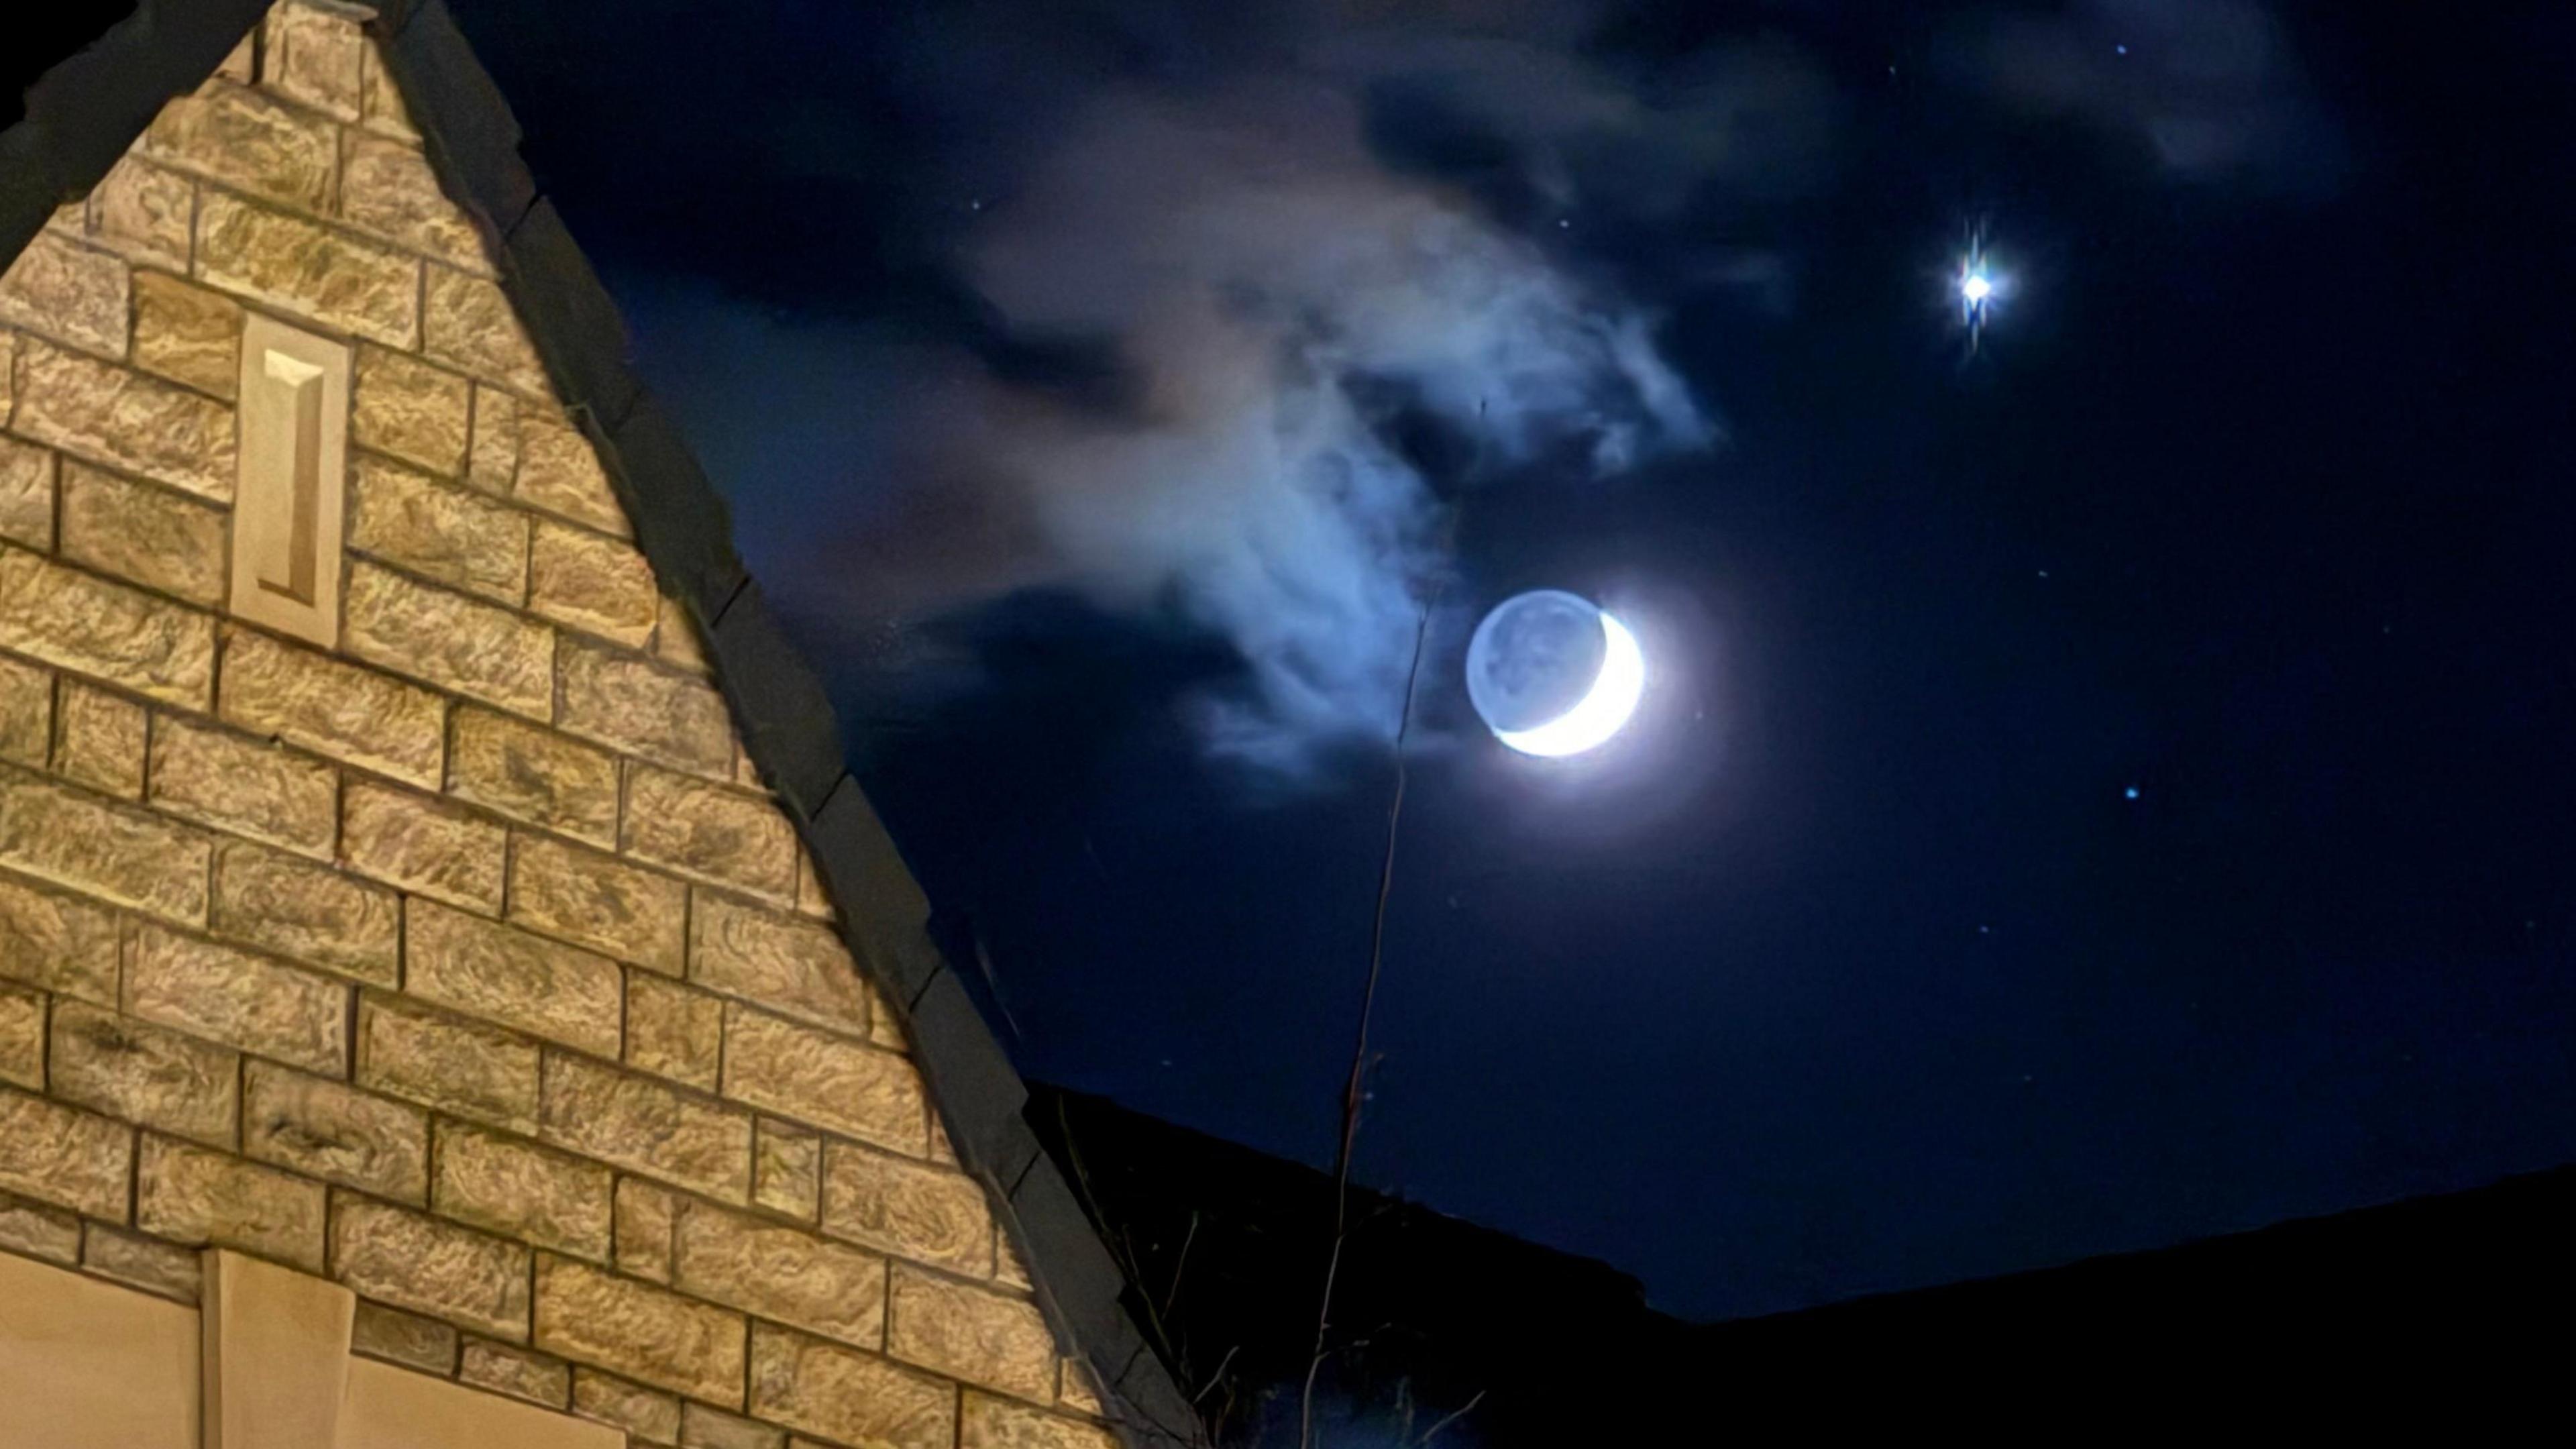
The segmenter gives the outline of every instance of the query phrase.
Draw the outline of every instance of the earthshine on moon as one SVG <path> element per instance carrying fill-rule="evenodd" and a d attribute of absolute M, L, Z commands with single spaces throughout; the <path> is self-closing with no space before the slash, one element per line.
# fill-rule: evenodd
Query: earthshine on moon
<path fill-rule="evenodd" d="M 1469 645 L 1466 674 L 1471 702 L 1500 742 L 1519 752 L 1539 756 L 1569 756 L 1594 749 L 1616 735 L 1632 716 L 1642 695 L 1646 672 L 1641 649 L 1632 633 L 1614 617 L 1574 594 L 1543 589 L 1518 595 L 1497 606 L 1479 625 Z"/>

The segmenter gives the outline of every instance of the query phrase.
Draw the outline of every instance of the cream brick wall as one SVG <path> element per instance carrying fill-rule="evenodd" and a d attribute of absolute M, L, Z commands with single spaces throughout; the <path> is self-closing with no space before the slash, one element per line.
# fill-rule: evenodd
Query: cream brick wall
<path fill-rule="evenodd" d="M 0 280 L 0 1171 L 0 1247 L 184 1301 L 197 1293 L 194 1246 L 212 1242 L 335 1278 L 360 1294 L 359 1352 L 624 1427 L 636 1443 L 926 1449 L 1098 1449 L 1111 1443 L 1079 1370 L 1062 1360 L 979 1187 L 955 1168 L 901 1034 L 840 944 L 788 820 L 758 788 L 697 641 L 658 590 L 596 457 L 554 400 L 473 225 L 441 192 L 355 10 L 290 0 L 197 93 L 174 100 L 91 196 L 63 210 Z M 327 654 L 225 617 L 239 337 L 255 312 L 355 345 L 342 648 Z"/>

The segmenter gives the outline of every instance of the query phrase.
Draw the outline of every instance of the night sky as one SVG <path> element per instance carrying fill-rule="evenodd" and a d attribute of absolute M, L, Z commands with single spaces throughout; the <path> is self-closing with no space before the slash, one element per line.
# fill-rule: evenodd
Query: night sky
<path fill-rule="evenodd" d="M 740 545 L 829 677 L 860 767 L 1024 1072 L 1320 1166 L 1330 1161 L 1370 932 L 1411 603 L 1436 581 L 1357 1174 L 1367 1182 L 1639 1274 L 1658 1307 L 1712 1319 L 2051 1263 L 2466 1185 L 2576 1157 L 2576 436 L 2574 432 L 2576 12 L 2556 3 L 2268 8 L 2243 0 L 2084 0 L 2062 5 L 1424 3 L 991 0 L 894 6 L 456 1 L 529 134 L 528 154 L 626 308 L 640 358 L 732 501 Z M 1598 755 L 1557 763 L 1512 757 L 1476 728 L 1458 670 L 1477 613 L 1541 585 L 1595 596 L 1637 628 L 1654 675 L 1639 721 Z M 1951 284 L 1978 234 L 2009 284 L 1971 353 Z M 1295 428 L 1300 471 L 1258 461 Z"/>

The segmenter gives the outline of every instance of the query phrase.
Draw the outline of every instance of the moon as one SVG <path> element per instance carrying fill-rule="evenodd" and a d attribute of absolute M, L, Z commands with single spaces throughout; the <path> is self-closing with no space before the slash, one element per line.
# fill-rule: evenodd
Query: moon
<path fill-rule="evenodd" d="M 1471 702 L 1498 740 L 1519 753 L 1559 758 L 1600 747 L 1624 727 L 1640 702 L 1645 681 L 1645 661 L 1635 636 L 1612 615 L 1574 594 L 1542 589 L 1513 596 L 1485 616 L 1469 643 L 1466 673 Z"/>

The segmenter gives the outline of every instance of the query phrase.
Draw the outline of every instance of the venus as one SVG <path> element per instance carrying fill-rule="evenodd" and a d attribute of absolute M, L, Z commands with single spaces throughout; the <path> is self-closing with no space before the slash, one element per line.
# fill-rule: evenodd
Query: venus
<path fill-rule="evenodd" d="M 1643 694 L 1646 666 L 1636 638 L 1618 619 L 1579 596 L 1554 589 L 1516 594 L 1492 610 L 1479 625 L 1469 644 L 1466 671 L 1470 700 L 1499 741 L 1522 754 L 1566 757 L 1594 749 L 1616 735 L 1632 716 Z"/>

